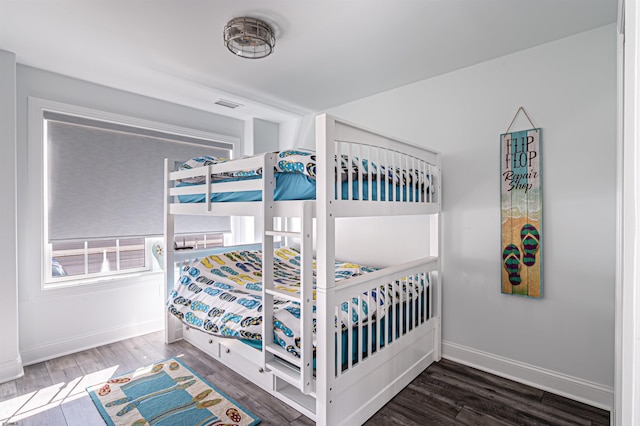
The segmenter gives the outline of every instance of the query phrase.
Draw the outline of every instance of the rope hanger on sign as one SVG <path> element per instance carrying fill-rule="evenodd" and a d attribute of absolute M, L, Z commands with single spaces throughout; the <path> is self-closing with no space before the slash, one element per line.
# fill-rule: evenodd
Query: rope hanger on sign
<path fill-rule="evenodd" d="M 527 119 L 535 131 L 538 132 L 537 128 L 533 123 L 529 116 L 525 110 L 524 107 L 520 106 L 513 118 L 510 124 L 505 133 L 505 134 L 508 133 L 516 119 L 519 113 L 522 111 L 525 115 Z"/>

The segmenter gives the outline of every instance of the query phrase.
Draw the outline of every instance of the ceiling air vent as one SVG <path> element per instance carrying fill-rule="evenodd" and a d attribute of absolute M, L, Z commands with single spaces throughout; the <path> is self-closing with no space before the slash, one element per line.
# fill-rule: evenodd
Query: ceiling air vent
<path fill-rule="evenodd" d="M 214 103 L 217 105 L 219 105 L 228 108 L 234 109 L 243 105 L 236 103 L 235 102 L 223 99 L 220 99 Z"/>

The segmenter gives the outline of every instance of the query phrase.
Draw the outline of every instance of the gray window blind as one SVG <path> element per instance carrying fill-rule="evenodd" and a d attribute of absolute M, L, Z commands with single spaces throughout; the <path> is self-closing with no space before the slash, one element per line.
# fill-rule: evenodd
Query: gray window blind
<path fill-rule="evenodd" d="M 110 237 L 155 236 L 163 234 L 163 213 L 164 157 L 181 162 L 200 155 L 230 157 L 231 144 L 187 137 L 123 125 L 47 112 L 44 117 L 47 123 L 49 235 L 49 241 L 76 239 L 85 240 Z M 230 222 L 228 217 L 189 216 L 176 218 L 176 233 L 229 232 Z"/>

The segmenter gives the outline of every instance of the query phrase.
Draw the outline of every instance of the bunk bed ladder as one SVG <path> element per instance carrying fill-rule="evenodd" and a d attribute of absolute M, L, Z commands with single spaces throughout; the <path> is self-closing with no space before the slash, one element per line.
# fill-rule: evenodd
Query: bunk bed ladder
<path fill-rule="evenodd" d="M 273 219 L 265 224 L 264 236 L 265 240 L 277 237 L 299 239 L 301 256 L 301 283 L 299 293 L 292 293 L 275 287 L 272 279 L 263 279 L 263 306 L 269 306 L 269 320 L 267 320 L 267 311 L 263 307 L 265 362 L 266 368 L 272 372 L 275 376 L 294 386 L 304 394 L 313 394 L 313 340 L 312 335 L 313 300 L 313 228 L 313 209 L 315 205 L 313 201 L 303 201 L 301 205 L 300 216 L 301 220 L 300 231 L 276 230 L 273 225 Z M 299 303 L 300 307 L 300 326 L 301 334 L 299 346 L 295 348 L 284 348 L 274 341 L 272 333 L 267 330 L 273 330 L 273 308 L 274 298 L 287 300 Z M 295 355 L 287 349 L 295 349 L 299 356 Z"/>

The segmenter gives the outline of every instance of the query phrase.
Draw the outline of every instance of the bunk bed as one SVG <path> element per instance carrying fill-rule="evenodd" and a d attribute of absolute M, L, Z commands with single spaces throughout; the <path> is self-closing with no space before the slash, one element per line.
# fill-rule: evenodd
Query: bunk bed
<path fill-rule="evenodd" d="M 364 422 L 441 355 L 441 295 L 439 271 L 440 154 L 323 114 L 316 117 L 316 147 L 313 153 L 300 150 L 266 154 L 228 161 L 205 161 L 198 167 L 200 159 L 174 171 L 173 163 L 165 159 L 165 281 L 168 298 L 165 320 L 165 338 L 168 344 L 182 338 L 322 425 L 359 424 Z M 336 221 L 344 217 L 420 215 L 429 231 L 429 252 L 404 263 L 382 268 L 374 268 L 336 260 Z M 174 250 L 174 217 L 181 215 L 255 216 L 263 227 L 260 246 L 186 250 Z M 283 195 L 285 171 L 294 171 L 313 187 L 294 196 Z M 247 311 L 232 310 L 239 302 Z"/>

